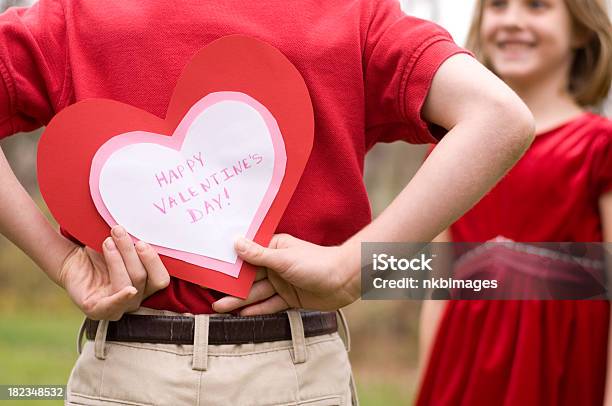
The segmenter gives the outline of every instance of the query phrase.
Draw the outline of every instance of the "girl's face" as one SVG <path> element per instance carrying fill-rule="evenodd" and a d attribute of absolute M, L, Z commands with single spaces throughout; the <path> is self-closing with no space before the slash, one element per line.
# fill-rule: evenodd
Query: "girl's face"
<path fill-rule="evenodd" d="M 573 56 L 574 40 L 572 18 L 563 0 L 483 0 L 484 4 L 481 32 L 483 51 L 498 75 L 505 80 L 531 83 L 559 72 L 567 80 Z"/>

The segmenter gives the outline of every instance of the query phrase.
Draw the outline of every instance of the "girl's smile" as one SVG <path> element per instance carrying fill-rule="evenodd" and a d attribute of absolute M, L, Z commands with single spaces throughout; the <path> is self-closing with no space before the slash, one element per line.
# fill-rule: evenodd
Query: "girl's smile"
<path fill-rule="evenodd" d="M 497 51 L 497 55 L 500 60 L 498 63 L 502 63 L 505 61 L 518 60 L 528 58 L 531 53 L 537 46 L 537 42 L 533 41 L 516 38 L 507 38 L 509 39 L 498 40 L 495 44 Z"/>

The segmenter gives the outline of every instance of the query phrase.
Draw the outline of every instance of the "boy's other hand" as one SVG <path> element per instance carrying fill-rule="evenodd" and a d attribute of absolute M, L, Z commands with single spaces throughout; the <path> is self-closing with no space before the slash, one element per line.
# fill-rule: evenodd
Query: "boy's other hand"
<path fill-rule="evenodd" d="M 126 312 L 136 310 L 144 298 L 169 285 L 169 275 L 159 256 L 150 245 L 142 242 L 134 243 L 123 227 L 115 226 L 111 232 L 111 236 L 104 241 L 102 255 L 88 247 L 76 247 L 65 259 L 60 272 L 60 284 L 66 291 L 75 304 L 90 318 L 96 320 L 118 320 Z"/>
<path fill-rule="evenodd" d="M 273 237 L 268 249 L 252 241 L 242 238 L 236 241 L 235 250 L 244 261 L 263 267 L 258 273 L 249 295 L 246 299 L 227 296 L 213 303 L 213 309 L 221 314 L 241 308 L 240 315 L 250 315 L 275 313 L 290 308 L 298 308 L 318 310 L 336 310 L 355 301 L 359 296 L 359 287 L 355 280 L 355 273 L 348 271 L 355 261 L 346 247 L 324 247 L 301 240 L 286 234 L 278 234 Z"/>

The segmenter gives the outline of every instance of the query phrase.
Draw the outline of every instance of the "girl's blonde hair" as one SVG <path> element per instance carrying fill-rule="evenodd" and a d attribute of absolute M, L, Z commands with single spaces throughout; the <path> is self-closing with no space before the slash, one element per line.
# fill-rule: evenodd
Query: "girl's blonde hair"
<path fill-rule="evenodd" d="M 595 106 L 604 100 L 609 92 L 612 80 L 612 26 L 607 11 L 605 0 L 564 0 L 573 20 L 575 32 L 584 35 L 588 39 L 584 46 L 576 50 L 571 70 L 569 90 L 579 104 L 583 106 Z M 476 8 L 469 32 L 466 47 L 471 50 L 482 63 L 492 70 L 491 64 L 483 50 L 480 32 L 483 16 L 485 0 L 477 0 Z"/>

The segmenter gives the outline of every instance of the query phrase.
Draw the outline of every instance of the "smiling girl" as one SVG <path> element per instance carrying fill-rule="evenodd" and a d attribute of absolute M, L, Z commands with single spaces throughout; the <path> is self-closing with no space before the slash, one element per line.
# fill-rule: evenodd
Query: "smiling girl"
<path fill-rule="evenodd" d="M 610 87 L 612 72 L 612 30 L 603 0 L 479 0 L 467 45 L 481 60 L 519 94 L 534 114 L 538 136 L 524 157 L 489 195 L 450 228 L 441 238 L 456 241 L 487 241 L 498 237 L 526 242 L 569 241 L 592 242 L 612 241 L 612 122 L 586 110 L 604 99 Z M 422 319 L 422 348 L 425 360 L 430 353 L 418 401 L 418 405 L 582 405 L 612 404 L 612 373 L 606 378 L 610 304 L 604 301 L 452 301 L 447 303 L 429 301 L 424 304 Z"/>

